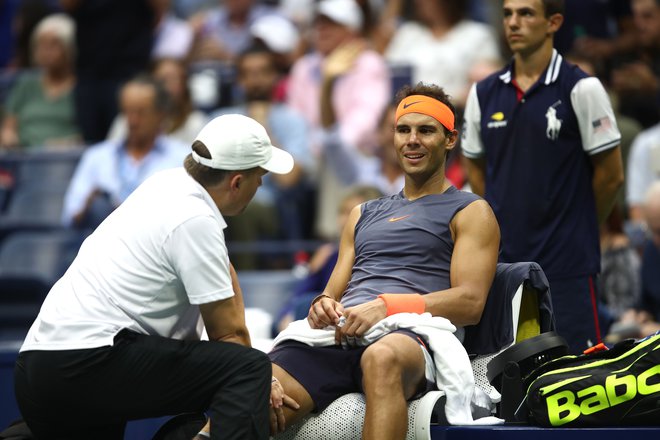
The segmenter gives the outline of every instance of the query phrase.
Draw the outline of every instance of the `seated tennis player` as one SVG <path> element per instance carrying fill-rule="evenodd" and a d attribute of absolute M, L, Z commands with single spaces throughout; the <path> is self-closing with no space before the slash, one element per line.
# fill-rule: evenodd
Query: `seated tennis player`
<path fill-rule="evenodd" d="M 279 431 L 311 412 L 320 412 L 342 394 L 362 391 L 366 397 L 366 412 L 363 434 L 364 439 L 404 439 L 407 431 L 407 401 L 433 389 L 444 366 L 438 365 L 433 348 L 425 328 L 426 318 L 443 317 L 449 334 L 460 347 L 461 327 L 479 322 L 496 269 L 500 235 L 498 225 L 490 206 L 478 196 L 458 190 L 445 178 L 446 155 L 456 146 L 455 109 L 441 87 L 421 83 L 414 87 L 405 86 L 397 95 L 398 106 L 394 123 L 394 144 L 405 175 L 405 187 L 399 194 L 366 202 L 354 208 L 342 233 L 338 261 L 324 292 L 312 301 L 307 321 L 296 321 L 306 326 L 308 331 L 295 336 L 282 337 L 289 329 L 279 335 L 270 354 L 274 376 L 279 379 L 286 393 L 301 405 L 297 410 L 287 407 L 271 411 L 271 422 L 276 419 Z"/>

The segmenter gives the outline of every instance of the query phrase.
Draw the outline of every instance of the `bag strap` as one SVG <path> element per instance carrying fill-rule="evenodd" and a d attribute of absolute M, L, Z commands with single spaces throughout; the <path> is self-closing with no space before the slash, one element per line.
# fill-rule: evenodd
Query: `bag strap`
<path fill-rule="evenodd" d="M 550 371 L 560 369 L 564 367 L 578 365 L 599 360 L 615 358 L 625 353 L 635 346 L 639 341 L 632 339 L 627 339 L 616 343 L 613 347 L 608 350 L 599 351 L 587 354 L 562 356 L 545 363 L 533 370 L 530 374 L 523 378 L 524 390 L 528 389 L 532 382 L 542 375 Z"/>

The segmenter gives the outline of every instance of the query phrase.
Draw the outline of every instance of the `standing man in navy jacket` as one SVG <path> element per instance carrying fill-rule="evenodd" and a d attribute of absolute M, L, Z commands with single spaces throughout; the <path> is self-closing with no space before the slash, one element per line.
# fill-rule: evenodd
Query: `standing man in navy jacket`
<path fill-rule="evenodd" d="M 598 317 L 598 298 L 595 279 L 600 270 L 599 223 L 607 217 L 623 179 L 619 133 L 608 95 L 600 82 L 564 60 L 553 47 L 553 38 L 563 21 L 563 0 L 505 0 L 503 4 L 505 36 L 514 56 L 510 64 L 472 87 L 466 106 L 462 148 L 468 160 L 469 181 L 474 192 L 483 196 L 492 206 L 501 228 L 502 244 L 500 261 L 536 261 L 542 266 L 550 282 L 557 329 L 568 342 L 572 352 L 579 352 L 600 341 L 608 323 L 600 323 Z"/>

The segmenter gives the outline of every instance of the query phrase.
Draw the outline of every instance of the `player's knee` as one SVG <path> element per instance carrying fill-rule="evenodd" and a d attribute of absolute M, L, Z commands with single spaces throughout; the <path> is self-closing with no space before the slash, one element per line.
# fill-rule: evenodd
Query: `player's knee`
<path fill-rule="evenodd" d="M 361 360 L 361 367 L 365 376 L 383 379 L 387 377 L 400 377 L 402 369 L 402 363 L 399 355 L 391 346 L 382 344 L 373 344 L 364 351 Z"/>

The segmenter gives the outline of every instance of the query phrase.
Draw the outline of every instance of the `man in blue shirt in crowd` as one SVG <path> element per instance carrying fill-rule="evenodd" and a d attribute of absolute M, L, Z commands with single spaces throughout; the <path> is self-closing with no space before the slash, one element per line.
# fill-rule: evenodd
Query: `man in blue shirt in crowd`
<path fill-rule="evenodd" d="M 607 217 L 623 179 L 619 133 L 608 95 L 599 81 L 566 62 L 553 47 L 553 37 L 563 22 L 563 0 L 505 0 L 503 4 L 505 34 L 514 58 L 510 64 L 472 87 L 466 106 L 462 145 L 464 155 L 468 158 L 469 181 L 474 192 L 483 196 L 491 204 L 500 225 L 502 237 L 501 262 L 536 261 L 542 266 L 550 282 L 557 330 L 568 341 L 571 352 L 580 352 L 592 344 L 598 343 L 607 330 L 607 322 L 600 328 L 595 278 L 600 270 L 599 223 Z"/>
<path fill-rule="evenodd" d="M 167 94 L 160 83 L 147 76 L 138 76 L 129 81 L 122 87 L 119 100 L 121 111 L 127 120 L 128 130 L 126 138 L 119 141 L 108 140 L 88 148 L 83 154 L 70 183 L 65 196 L 62 218 L 63 225 L 83 228 L 95 228 L 147 178 L 158 171 L 181 166 L 189 148 L 183 144 L 162 134 L 162 126 L 166 109 L 169 104 Z"/>

